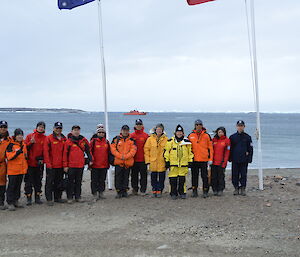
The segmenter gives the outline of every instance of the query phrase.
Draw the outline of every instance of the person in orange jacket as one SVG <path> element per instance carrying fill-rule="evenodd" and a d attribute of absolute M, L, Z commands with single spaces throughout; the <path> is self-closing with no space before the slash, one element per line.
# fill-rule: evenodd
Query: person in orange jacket
<path fill-rule="evenodd" d="M 27 172 L 28 167 L 27 160 L 27 150 L 26 145 L 23 140 L 24 134 L 21 129 L 17 129 L 14 131 L 14 135 L 6 150 L 7 168 L 8 182 L 7 193 L 7 197 L 8 209 L 13 212 L 17 208 L 21 208 L 23 207 L 19 202 L 21 186 L 24 176 Z"/>
<path fill-rule="evenodd" d="M 213 139 L 213 150 L 214 148 L 213 157 L 213 163 L 211 167 L 211 176 L 212 178 L 211 183 L 214 194 L 214 195 L 218 196 L 222 196 L 223 195 L 223 191 L 225 188 L 225 170 L 229 159 L 230 153 L 230 141 L 228 137 L 226 135 L 226 130 L 224 127 L 220 127 L 216 130 L 215 134 L 216 133 Z"/>
<path fill-rule="evenodd" d="M 42 191 L 42 181 L 44 169 L 44 156 L 43 158 L 44 143 L 46 138 L 45 131 L 46 126 L 45 122 L 41 121 L 42 122 L 38 122 L 36 128 L 33 133 L 26 136 L 25 143 L 27 145 L 28 157 L 28 171 L 24 178 L 25 184 L 25 194 L 27 197 L 27 205 L 32 205 L 32 194 L 34 188 L 35 194 L 35 204 L 43 204 L 40 198 Z"/>
<path fill-rule="evenodd" d="M 62 190 L 58 187 L 62 184 L 64 175 L 63 164 L 63 151 L 65 143 L 67 139 L 62 133 L 63 125 L 61 122 L 55 122 L 53 129 L 53 133 L 48 136 L 47 137 L 44 144 L 44 161 L 46 165 L 46 175 L 45 194 L 48 206 L 54 206 L 53 199 L 54 197 L 54 202 L 63 203 L 62 196 Z"/>
<path fill-rule="evenodd" d="M 200 120 L 195 120 L 195 128 L 191 134 L 188 137 L 192 144 L 192 149 L 194 156 L 194 158 L 191 169 L 192 175 L 192 188 L 193 190 L 192 197 L 198 197 L 198 188 L 199 172 L 201 169 L 201 176 L 203 184 L 203 198 L 207 198 L 209 189 L 208 176 L 208 165 L 212 164 L 213 155 L 213 151 L 212 140 L 210 136 L 206 131 L 206 130 L 203 126 L 203 122 Z"/>
<path fill-rule="evenodd" d="M 140 191 L 142 196 L 146 194 L 147 186 L 147 166 L 145 162 L 144 151 L 144 146 L 149 136 L 148 134 L 144 132 L 144 127 L 143 122 L 141 119 L 137 119 L 135 122 L 134 132 L 130 135 L 135 141 L 136 142 L 137 150 L 136 154 L 134 158 L 134 164 L 132 168 L 131 169 L 131 183 L 133 196 L 138 194 L 139 187 L 138 182 L 140 182 Z M 139 180 L 139 174 L 140 176 L 140 181 Z"/>
<path fill-rule="evenodd" d="M 137 148 L 134 139 L 130 138 L 129 130 L 130 130 L 128 125 L 122 126 L 120 135 L 115 137 L 112 141 L 111 146 L 111 152 L 114 157 L 115 175 L 115 186 L 117 193 L 116 198 L 128 197 L 128 190 L 130 167 L 132 167 L 134 163 L 134 157 L 137 151 Z"/>
<path fill-rule="evenodd" d="M 5 151 L 11 140 L 9 136 L 8 129 L 8 125 L 6 121 L 0 121 L 0 210 L 4 210 L 7 208 L 4 203 L 5 201 L 5 195 L 7 179 L 7 167 L 5 159 Z"/>

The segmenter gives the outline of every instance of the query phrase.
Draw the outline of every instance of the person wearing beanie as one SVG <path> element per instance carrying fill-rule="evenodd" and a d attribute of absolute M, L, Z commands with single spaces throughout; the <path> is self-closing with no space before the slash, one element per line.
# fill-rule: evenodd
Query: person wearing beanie
<path fill-rule="evenodd" d="M 164 149 L 168 139 L 164 132 L 164 128 L 163 124 L 157 124 L 153 132 L 147 140 L 145 144 L 144 149 L 145 162 L 148 167 L 148 169 L 151 173 L 152 196 L 155 197 L 160 198 L 164 189 L 165 180 L 166 172 L 166 165 L 164 157 Z"/>
<path fill-rule="evenodd" d="M 8 128 L 8 123 L 5 121 L 0 121 L 0 210 L 4 210 L 8 207 L 5 206 L 5 197 L 7 178 L 7 165 L 5 159 L 5 152 L 7 147 L 11 141 L 11 138 L 9 137 Z"/>
<path fill-rule="evenodd" d="M 97 126 L 96 133 L 92 137 L 90 141 L 90 147 L 91 153 L 93 157 L 93 163 L 91 167 L 91 191 L 93 195 L 94 201 L 101 199 L 105 199 L 104 194 L 105 188 L 105 184 L 107 173 L 108 168 L 109 170 L 110 164 L 109 165 L 110 144 L 106 137 L 106 130 L 102 124 Z"/>
<path fill-rule="evenodd" d="M 81 190 L 84 167 L 87 163 L 90 167 L 93 163 L 93 157 L 90 150 L 89 142 L 85 137 L 80 134 L 81 129 L 79 125 L 73 125 L 71 131 L 68 135 L 68 138 L 66 142 L 64 147 L 63 158 L 63 162 L 64 172 L 67 173 L 68 178 L 67 193 L 68 203 L 72 205 L 75 196 L 75 202 L 84 202 L 81 198 Z M 88 157 L 85 159 L 85 155 Z"/>
<path fill-rule="evenodd" d="M 231 149 L 230 154 L 230 160 L 232 163 L 232 183 L 235 189 L 233 193 L 235 195 L 239 195 L 246 196 L 247 174 L 248 168 L 248 164 L 252 162 L 253 154 L 253 149 L 252 140 L 251 136 L 245 133 L 245 122 L 242 120 L 238 120 L 236 126 L 237 132 L 230 136 Z"/>
<path fill-rule="evenodd" d="M 213 140 L 213 163 L 211 167 L 211 183 L 214 195 L 218 196 L 222 196 L 223 195 L 223 191 L 225 188 L 225 171 L 229 157 L 230 153 L 230 140 L 227 138 L 226 133 L 226 129 L 223 127 L 219 127 L 216 131 Z"/>
<path fill-rule="evenodd" d="M 23 131 L 21 129 L 17 129 L 14 131 L 14 135 L 11 140 L 7 147 L 6 151 L 7 167 L 8 182 L 7 193 L 8 210 L 13 211 L 17 208 L 21 208 L 23 207 L 19 202 L 22 181 L 24 176 L 27 172 L 28 167 L 27 162 L 27 149 L 23 139 L 24 135 Z"/>
<path fill-rule="evenodd" d="M 184 137 L 184 130 L 181 125 L 177 125 L 174 135 L 171 139 L 169 139 L 165 147 L 165 151 L 164 155 L 166 163 L 166 167 L 169 168 L 169 174 L 168 174 L 170 182 L 171 190 L 170 194 L 172 199 L 175 200 L 179 197 L 182 199 L 186 199 L 186 188 L 185 186 L 186 176 L 188 172 L 188 169 L 191 164 L 193 160 L 194 155 L 192 152 L 192 147 L 191 143 L 188 139 Z"/>
<path fill-rule="evenodd" d="M 25 139 L 25 143 L 27 147 L 28 155 L 28 171 L 24 178 L 25 184 L 25 194 L 27 197 L 27 205 L 32 205 L 32 195 L 34 189 L 35 197 L 35 204 L 42 204 L 41 198 L 42 190 L 42 181 L 44 169 L 44 143 L 46 139 L 45 130 L 46 127 L 45 122 L 41 121 L 37 123 L 36 128 L 33 133 L 29 134 Z"/>
<path fill-rule="evenodd" d="M 203 125 L 202 121 L 198 119 L 194 122 L 195 127 L 192 133 L 189 134 L 188 138 L 192 144 L 192 150 L 194 154 L 194 159 L 191 167 L 192 179 L 192 187 L 193 191 L 192 193 L 192 197 L 198 197 L 198 193 L 199 173 L 201 170 L 201 176 L 203 184 L 203 198 L 207 198 L 209 189 L 208 172 L 208 166 L 212 164 L 213 154 L 213 149 L 212 140 L 210 136 L 207 132 Z"/>
<path fill-rule="evenodd" d="M 44 145 L 44 161 L 46 165 L 46 175 L 45 194 L 48 206 L 53 206 L 53 201 L 59 203 L 63 203 L 62 196 L 62 191 L 60 186 L 63 182 L 64 173 L 63 168 L 63 151 L 66 140 L 66 137 L 62 134 L 63 126 L 62 122 L 55 122 L 53 129 L 53 133 L 46 137 Z"/>
<path fill-rule="evenodd" d="M 147 166 L 145 163 L 144 150 L 144 146 L 149 136 L 148 134 L 144 132 L 144 127 L 143 123 L 141 119 L 137 119 L 135 122 L 134 132 L 129 136 L 135 140 L 137 148 L 137 151 L 134 158 L 134 164 L 132 168 L 131 169 L 131 181 L 132 191 L 133 195 L 137 195 L 139 190 L 139 188 L 142 195 L 146 195 L 147 185 Z M 140 183 L 140 189 L 139 186 L 139 181 Z"/>
<path fill-rule="evenodd" d="M 134 157 L 137 151 L 137 146 L 136 148 L 135 139 L 131 138 L 129 132 L 130 130 L 128 125 L 123 125 L 121 129 L 121 134 L 112 139 L 111 148 L 111 152 L 114 157 L 113 165 L 115 166 L 115 186 L 117 193 L 116 198 L 128 197 L 128 192 L 127 194 L 128 189 L 130 168 L 134 165 Z"/>

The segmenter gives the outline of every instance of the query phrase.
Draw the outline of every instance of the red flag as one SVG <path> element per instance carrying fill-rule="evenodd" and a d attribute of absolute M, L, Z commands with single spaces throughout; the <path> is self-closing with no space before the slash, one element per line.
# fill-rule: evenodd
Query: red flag
<path fill-rule="evenodd" d="M 187 3 L 190 5 L 195 5 L 204 3 L 212 1 L 216 1 L 214 0 L 187 0 Z"/>

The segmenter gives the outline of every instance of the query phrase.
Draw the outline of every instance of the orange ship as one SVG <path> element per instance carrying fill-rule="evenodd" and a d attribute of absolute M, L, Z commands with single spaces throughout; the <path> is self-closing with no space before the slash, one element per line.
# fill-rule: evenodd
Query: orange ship
<path fill-rule="evenodd" d="M 133 110 L 127 113 L 124 113 L 124 115 L 145 115 L 148 113 L 146 112 L 140 112 L 137 110 Z"/>

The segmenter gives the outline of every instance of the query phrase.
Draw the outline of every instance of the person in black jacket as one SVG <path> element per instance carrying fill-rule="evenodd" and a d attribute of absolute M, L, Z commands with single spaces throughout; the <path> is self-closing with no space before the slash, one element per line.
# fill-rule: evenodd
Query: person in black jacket
<path fill-rule="evenodd" d="M 251 136 L 244 132 L 245 128 L 245 121 L 239 120 L 236 125 L 237 131 L 236 133 L 230 136 L 231 148 L 230 156 L 230 160 L 232 163 L 232 183 L 235 189 L 233 194 L 236 195 L 240 194 L 244 196 L 246 195 L 246 190 L 248 164 L 252 162 L 253 154 L 253 148 Z"/>

